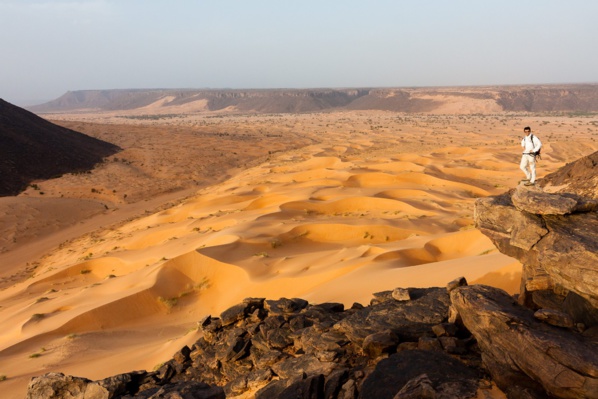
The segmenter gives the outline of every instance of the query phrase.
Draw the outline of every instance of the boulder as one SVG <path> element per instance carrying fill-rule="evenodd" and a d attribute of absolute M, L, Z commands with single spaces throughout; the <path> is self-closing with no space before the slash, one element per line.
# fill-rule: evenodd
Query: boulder
<path fill-rule="evenodd" d="M 404 288 L 395 288 L 392 293 L 393 300 L 394 299 L 398 301 L 406 301 L 411 299 L 410 297 L 409 290 Z"/>
<path fill-rule="evenodd" d="M 436 325 L 432 326 L 432 330 L 437 337 L 448 336 L 455 336 L 457 332 L 457 327 L 455 324 L 451 323 L 443 323 Z"/>
<path fill-rule="evenodd" d="M 85 378 L 70 376 L 59 373 L 49 373 L 36 377 L 32 378 L 27 389 L 26 399 L 84 399 L 87 388 L 92 381 Z M 96 395 L 94 399 L 109 399 L 108 392 L 104 396 L 100 395 Z"/>
<path fill-rule="evenodd" d="M 434 392 L 436 396 L 431 397 L 462 398 L 474 397 L 478 388 L 478 381 L 481 376 L 479 371 L 468 367 L 450 356 L 440 352 L 417 350 L 408 350 L 400 352 L 380 361 L 376 366 L 373 372 L 364 380 L 359 397 L 361 399 L 393 399 L 402 391 L 401 397 L 419 397 L 408 395 L 413 395 L 418 392 Z"/>
<path fill-rule="evenodd" d="M 191 382 L 181 382 L 173 384 L 168 384 L 156 389 L 141 392 L 138 394 L 133 396 L 127 395 L 122 397 L 122 399 L 225 399 L 226 397 L 223 388 L 219 387 L 211 386 L 201 382 L 189 381 Z"/>
<path fill-rule="evenodd" d="M 431 288 L 427 289 L 409 289 L 411 301 L 397 301 L 393 299 L 389 291 L 387 301 L 380 294 L 374 305 L 357 310 L 335 324 L 334 328 L 344 333 L 350 341 L 362 346 L 364 340 L 368 335 L 384 331 L 391 331 L 398 336 L 400 341 L 417 341 L 419 337 L 429 332 L 432 326 L 446 321 L 448 315 L 449 297 L 445 289 L 439 288 Z"/>
<path fill-rule="evenodd" d="M 274 381 L 262 388 L 257 391 L 255 395 L 255 399 L 278 399 L 283 391 L 288 387 L 289 381 L 285 379 L 286 380 L 278 380 Z"/>
<path fill-rule="evenodd" d="M 418 349 L 433 351 L 438 351 L 442 350 L 442 347 L 440 342 L 438 338 L 436 338 L 425 336 L 423 336 L 419 338 L 418 343 Z"/>
<path fill-rule="evenodd" d="M 296 313 L 308 306 L 308 302 L 302 299 L 298 298 L 294 298 L 290 299 L 286 298 L 281 298 L 278 300 L 265 300 L 265 308 L 271 315 L 276 314 L 283 314 Z"/>
<path fill-rule="evenodd" d="M 357 398 L 357 384 L 355 380 L 351 379 L 347 381 L 342 385 L 337 397 L 339 399 L 353 399 Z"/>
<path fill-rule="evenodd" d="M 272 370 L 275 374 L 282 378 L 293 378 L 304 373 L 306 376 L 320 375 L 318 374 L 329 375 L 334 370 L 339 369 L 339 364 L 332 362 L 322 362 L 313 355 L 305 355 L 297 357 L 293 357 L 285 359 L 280 362 L 273 365 Z"/>
<path fill-rule="evenodd" d="M 513 204 L 517 209 L 531 214 L 548 215 L 563 215 L 572 213 L 577 208 L 577 202 L 575 199 L 557 194 L 547 193 L 534 186 L 530 187 L 519 185 L 514 191 L 511 197 Z"/>
<path fill-rule="evenodd" d="M 221 331 L 222 327 L 222 321 L 218 318 L 213 318 L 208 316 L 202 320 L 199 325 L 203 333 L 204 338 L 209 342 L 211 342 L 217 339 L 219 331 Z"/>
<path fill-rule="evenodd" d="M 295 346 L 296 350 L 301 350 L 307 354 L 312 354 L 325 351 L 338 351 L 349 342 L 348 338 L 341 331 L 333 330 L 322 332 L 317 328 L 312 326 L 303 329 L 295 335 Z"/>
<path fill-rule="evenodd" d="M 427 374 L 422 374 L 408 381 L 394 397 L 393 399 L 433 399 L 437 398 L 437 392 Z"/>
<path fill-rule="evenodd" d="M 108 398 L 115 398 L 121 395 L 123 395 L 130 391 L 136 391 L 143 383 L 153 382 L 153 375 L 144 371 L 138 371 L 129 373 L 121 374 L 103 379 L 90 384 L 87 389 L 85 399 L 88 399 L 89 392 L 94 391 L 103 394 L 103 392 L 109 392 Z M 101 395 L 97 397 L 102 397 Z"/>
<path fill-rule="evenodd" d="M 476 200 L 474 208 L 474 221 L 477 228 L 484 234 L 489 237 L 501 252 L 518 259 L 523 263 L 534 260 L 529 250 L 548 232 L 544 227 L 540 217 L 518 211 L 512 203 L 509 193 L 498 196 L 481 198 Z"/>
<path fill-rule="evenodd" d="M 594 308 L 598 307 L 598 213 L 582 213 L 565 216 L 548 216 L 544 218 L 546 227 L 550 232 L 536 245 L 537 257 L 537 266 L 543 268 L 550 277 L 554 283 L 576 293 L 590 302 Z"/>
<path fill-rule="evenodd" d="M 182 364 L 189 360 L 190 360 L 190 355 L 191 351 L 189 347 L 188 346 L 184 346 L 181 350 L 174 354 L 173 358 L 177 363 Z"/>
<path fill-rule="evenodd" d="M 593 307 L 589 301 L 573 292 L 568 292 L 562 303 L 562 306 L 555 309 L 561 309 L 569 315 L 571 316 L 575 323 L 582 323 L 588 327 L 598 326 L 598 308 Z"/>
<path fill-rule="evenodd" d="M 384 353 L 388 353 L 395 352 L 399 341 L 398 337 L 391 331 L 384 331 L 368 335 L 364 340 L 362 348 L 364 353 L 371 358 L 376 358 Z"/>
<path fill-rule="evenodd" d="M 237 322 L 243 319 L 248 315 L 249 305 L 245 303 L 240 303 L 229 308 L 220 314 L 220 317 L 222 326 L 226 326 Z"/>
<path fill-rule="evenodd" d="M 133 372 L 109 377 L 103 380 L 94 381 L 84 378 L 72 376 L 68 376 L 61 373 L 50 373 L 37 377 L 32 378 L 29 384 L 26 399 L 112 399 L 126 394 L 131 391 L 137 391 L 140 385 L 143 384 L 147 374 L 146 372 Z"/>
<path fill-rule="evenodd" d="M 345 311 L 344 304 L 340 303 L 333 302 L 329 302 L 327 303 L 315 304 L 309 309 L 314 310 L 318 309 L 328 313 L 329 312 L 336 313 Z"/>
<path fill-rule="evenodd" d="M 456 308 L 465 327 L 474 335 L 481 350 L 483 362 L 499 387 L 513 397 L 517 397 L 523 392 L 532 392 L 540 398 L 548 394 L 560 398 L 598 398 L 598 345 L 582 335 L 538 321 L 533 316 L 533 311 L 517 304 L 515 300 L 502 290 L 481 285 L 456 288 L 451 293 L 452 305 Z"/>
<path fill-rule="evenodd" d="M 449 292 L 458 287 L 468 285 L 467 281 L 465 277 L 462 276 L 458 278 L 451 281 L 447 284 L 447 292 Z"/>
<path fill-rule="evenodd" d="M 534 313 L 534 317 L 539 320 L 543 321 L 554 326 L 560 327 L 571 328 L 574 326 L 574 322 L 572 318 L 566 313 L 551 309 L 540 309 Z"/>
<path fill-rule="evenodd" d="M 296 381 L 284 389 L 278 396 L 278 398 L 301 399 L 319 399 L 323 397 L 324 391 L 324 386 L 325 378 L 321 373 L 320 375 L 308 377 L 302 380 Z"/>
<path fill-rule="evenodd" d="M 347 380 L 349 374 L 347 369 L 341 369 L 333 372 L 328 376 L 326 378 L 324 389 L 324 398 L 329 399 L 338 397 L 343 385 Z"/>

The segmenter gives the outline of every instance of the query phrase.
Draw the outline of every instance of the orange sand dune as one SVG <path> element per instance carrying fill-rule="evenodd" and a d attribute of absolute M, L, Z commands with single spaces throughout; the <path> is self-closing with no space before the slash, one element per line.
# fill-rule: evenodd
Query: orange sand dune
<path fill-rule="evenodd" d="M 8 377 L 0 383 L 7 398 L 22 398 L 29 377 L 54 370 L 96 379 L 136 369 L 151 369 L 183 346 L 197 340 L 196 322 L 208 314 L 216 315 L 246 297 L 303 297 L 313 302 L 369 303 L 373 292 L 401 287 L 442 286 L 456 277 L 465 276 L 468 280 L 501 287 L 516 294 L 521 265 L 498 252 L 491 242 L 473 227 L 473 203 L 477 197 L 498 194 L 515 185 L 522 176 L 518 168 L 520 126 L 541 124 L 542 117 L 476 117 L 404 115 L 401 119 L 389 112 L 365 112 L 357 113 L 285 115 L 272 122 L 272 116 L 235 116 L 213 120 L 197 113 L 166 121 L 157 119 L 156 124 L 176 123 L 190 129 L 200 123 L 217 132 L 275 132 L 283 136 L 292 130 L 304 132 L 310 144 L 300 148 L 271 151 L 257 163 L 219 171 L 231 177 L 153 212 L 144 199 L 134 204 L 138 216 L 111 220 L 111 224 L 59 240 L 59 230 L 83 215 L 66 218 L 73 204 L 44 208 L 28 197 L 21 202 L 1 198 L 0 210 L 4 258 L 24 249 L 10 240 L 37 225 L 40 237 L 30 237 L 29 245 L 49 232 L 57 234 L 55 248 L 38 259 L 31 279 L 15 280 L 0 292 L 0 374 Z M 567 134 L 577 122 L 564 117 L 550 139 L 543 135 L 546 146 L 539 168 L 540 176 L 596 149 L 591 130 L 571 144 Z M 260 136 L 256 133 L 242 145 L 243 139 L 228 149 L 240 153 L 251 149 Z M 114 123 L 116 116 L 87 114 L 77 116 L 88 121 Z M 49 208 L 58 215 L 45 229 L 39 215 Z M 168 97 L 145 108 L 144 112 L 168 110 Z M 162 174 L 185 175 L 186 171 L 161 164 Z M 76 209 L 88 216 L 98 211 L 97 202 Z M 149 161 L 160 156 L 139 148 L 136 155 Z M 71 175 L 64 182 L 83 183 Z M 57 194 L 61 189 L 59 180 L 52 187 Z M 138 119 L 131 119 L 137 129 L 143 128 Z M 590 118 L 582 129 L 593 129 Z M 63 117 L 76 122 L 76 115 Z M 109 170 L 117 171 L 122 161 Z M 203 105 L 189 103 L 189 109 Z"/>
<path fill-rule="evenodd" d="M 376 261 L 383 261 L 392 260 L 396 262 L 396 267 L 411 266 L 475 256 L 497 251 L 496 250 L 490 240 L 478 231 L 473 229 L 453 233 L 427 241 L 422 247 L 416 247 L 383 253 L 375 258 Z"/>
<path fill-rule="evenodd" d="M 280 206 L 282 210 L 295 210 L 308 212 L 314 212 L 320 214 L 336 214 L 362 212 L 369 212 L 380 211 L 397 213 L 402 212 L 417 216 L 429 216 L 433 213 L 418 209 L 401 201 L 389 199 L 372 197 L 363 197 L 353 196 L 355 197 L 344 198 L 334 201 L 299 201 L 286 203 Z"/>
<path fill-rule="evenodd" d="M 403 172 L 407 171 L 418 172 L 422 172 L 426 169 L 424 165 L 419 165 L 415 163 L 411 162 L 398 162 L 387 162 L 379 164 L 374 164 L 368 165 L 369 169 L 377 171 L 391 172 Z"/>

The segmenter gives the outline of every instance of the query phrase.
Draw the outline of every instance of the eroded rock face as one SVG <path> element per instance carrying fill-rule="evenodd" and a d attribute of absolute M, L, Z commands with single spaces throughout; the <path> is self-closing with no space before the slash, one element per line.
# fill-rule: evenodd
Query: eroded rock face
<path fill-rule="evenodd" d="M 511 397 L 523 397 L 524 394 L 533 397 L 544 397 L 546 393 L 561 398 L 598 398 L 598 345 L 595 340 L 567 329 L 552 326 L 535 319 L 531 310 L 518 305 L 514 299 L 502 290 L 485 286 L 477 285 L 458 288 L 450 292 L 452 305 L 456 308 L 464 325 L 475 337 L 482 352 L 482 359 L 498 385 Z"/>
<path fill-rule="evenodd" d="M 598 212 L 574 214 L 567 217 L 561 216 L 552 216 L 543 218 L 547 228 L 550 232 L 537 244 L 535 249 L 538 253 L 538 263 L 548 274 L 554 284 L 576 293 L 590 302 L 594 307 L 598 307 Z"/>
<path fill-rule="evenodd" d="M 530 306 L 542 307 L 534 303 L 532 292 L 546 290 L 566 297 L 570 291 L 587 301 L 592 308 L 598 308 L 598 204 L 598 188 L 587 183 L 596 181 L 598 173 L 598 152 L 567 166 L 542 180 L 540 185 L 551 192 L 544 192 L 541 188 L 520 186 L 500 196 L 484 198 L 476 200 L 474 215 L 476 226 L 493 241 L 500 251 L 521 261 L 524 266 L 520 303 Z M 575 322 L 581 322 L 575 315 L 571 314 Z"/>
<path fill-rule="evenodd" d="M 598 152 L 563 168 L 542 180 L 538 187 L 520 186 L 500 196 L 477 199 L 474 216 L 477 227 L 494 242 L 500 251 L 519 260 L 523 265 L 521 290 L 518 301 L 499 290 L 481 286 L 461 287 L 451 291 L 452 319 L 460 319 L 464 325 L 475 337 L 480 347 L 484 364 L 498 385 L 506 391 L 509 398 L 552 396 L 566 398 L 598 398 L 598 343 L 593 332 L 598 326 L 598 208 Z"/>

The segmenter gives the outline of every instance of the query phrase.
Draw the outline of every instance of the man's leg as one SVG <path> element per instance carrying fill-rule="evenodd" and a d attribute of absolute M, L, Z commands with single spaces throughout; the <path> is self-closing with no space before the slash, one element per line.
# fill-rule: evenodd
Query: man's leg
<path fill-rule="evenodd" d="M 535 183 L 536 177 L 536 160 L 534 156 L 527 156 L 530 158 L 529 161 L 529 167 L 531 172 L 530 183 L 533 184 Z"/>
<path fill-rule="evenodd" d="M 531 179 L 531 175 L 529 171 L 528 170 L 529 158 L 531 158 L 527 155 L 523 155 L 521 161 L 520 165 L 520 169 L 524 172 L 527 180 L 529 180 Z"/>

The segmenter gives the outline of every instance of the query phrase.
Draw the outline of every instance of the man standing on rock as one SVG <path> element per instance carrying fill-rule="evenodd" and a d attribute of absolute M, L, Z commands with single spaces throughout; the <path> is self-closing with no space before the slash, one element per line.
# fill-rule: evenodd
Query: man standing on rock
<path fill-rule="evenodd" d="M 521 140 L 521 145 L 523 149 L 523 153 L 520 165 L 520 169 L 525 173 L 526 179 L 522 180 L 526 186 L 534 186 L 536 179 L 536 156 L 538 155 L 542 145 L 541 141 L 531 133 L 531 128 L 527 125 L 524 129 L 525 137 Z"/>

